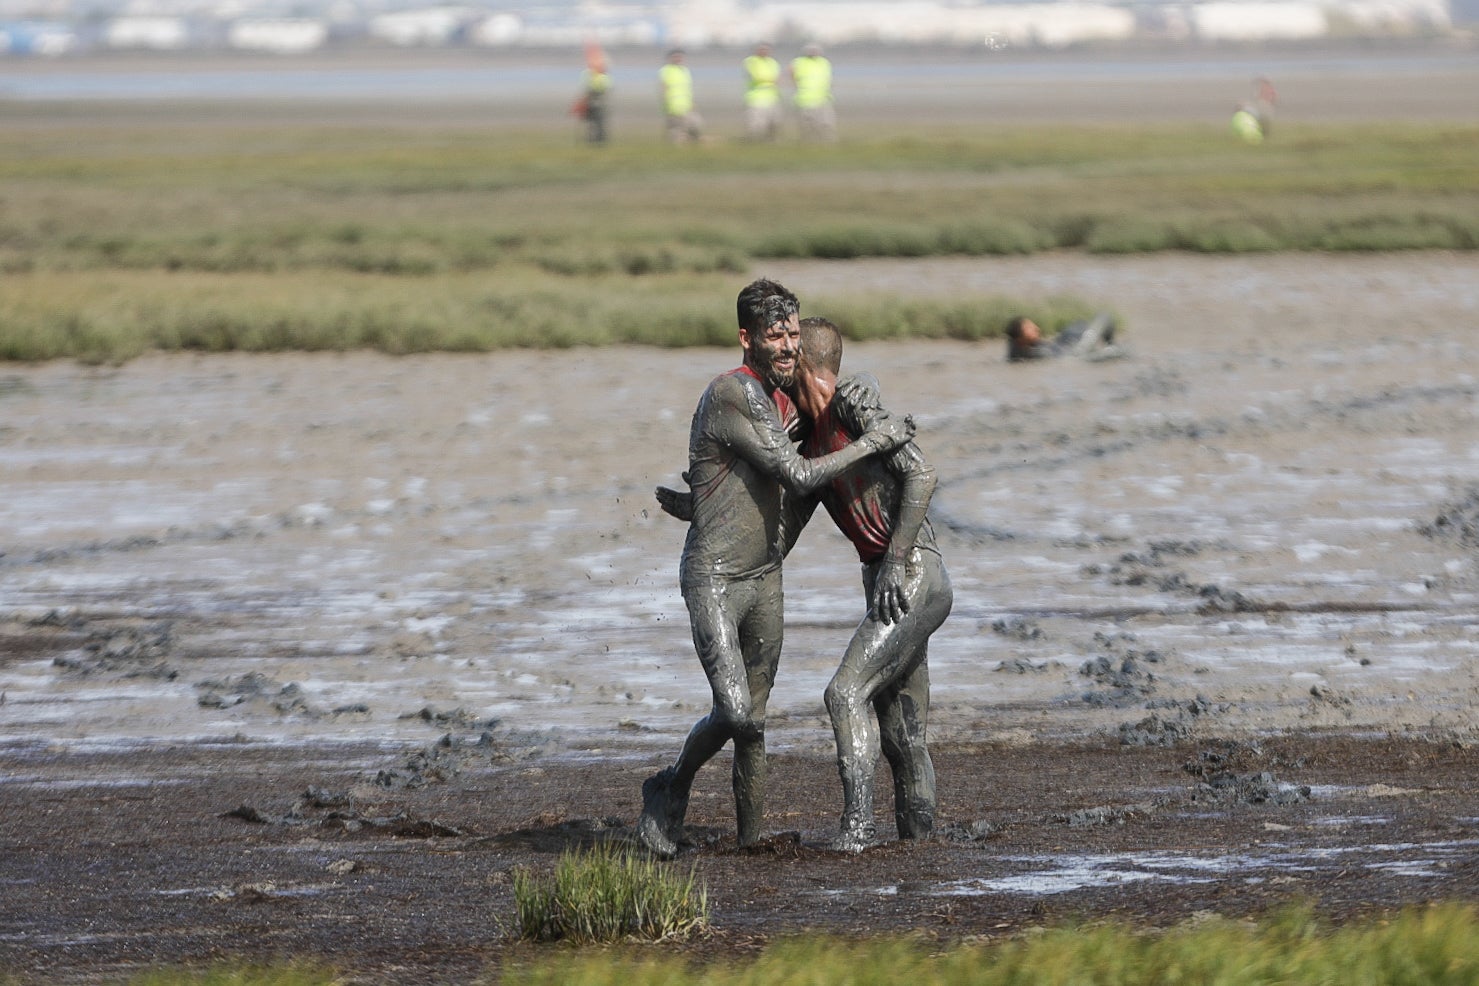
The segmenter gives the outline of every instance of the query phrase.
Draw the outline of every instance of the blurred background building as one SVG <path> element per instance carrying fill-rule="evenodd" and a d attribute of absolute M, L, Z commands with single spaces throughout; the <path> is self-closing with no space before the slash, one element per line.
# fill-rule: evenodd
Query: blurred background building
<path fill-rule="evenodd" d="M 1479 0 L 951 0 L 485 0 L 463 4 L 425 0 L 0 0 L 0 55 L 60 56 L 102 49 L 178 50 L 215 48 L 294 54 L 336 45 L 399 47 L 566 47 L 593 40 L 612 46 L 746 47 L 758 41 L 1055 48 L 1089 44 L 1171 42 L 1221 44 L 1355 38 L 1466 37 L 1479 15 Z"/>

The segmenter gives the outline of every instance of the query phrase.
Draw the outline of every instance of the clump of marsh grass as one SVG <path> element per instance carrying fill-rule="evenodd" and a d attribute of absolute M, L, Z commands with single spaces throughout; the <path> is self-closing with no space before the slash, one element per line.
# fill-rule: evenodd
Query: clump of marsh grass
<path fill-rule="evenodd" d="M 522 868 L 515 872 L 513 889 L 517 916 L 516 933 L 520 939 L 540 942 L 563 941 L 584 945 L 632 940 L 663 940 L 685 938 L 708 926 L 707 893 L 692 870 L 683 876 L 668 865 L 620 846 L 603 844 L 562 854 L 552 874 L 541 876 Z"/>

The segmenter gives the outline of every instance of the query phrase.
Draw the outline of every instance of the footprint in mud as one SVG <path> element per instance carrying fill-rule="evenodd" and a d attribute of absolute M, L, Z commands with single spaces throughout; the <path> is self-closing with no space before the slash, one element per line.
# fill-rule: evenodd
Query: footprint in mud
<path fill-rule="evenodd" d="M 1311 787 L 1281 781 L 1267 768 L 1275 765 L 1256 744 L 1229 741 L 1220 748 L 1205 749 L 1183 765 L 1183 770 L 1200 780 L 1190 799 L 1197 802 L 1287 805 L 1310 800 Z"/>
<path fill-rule="evenodd" d="M 1419 532 L 1430 539 L 1453 541 L 1471 549 L 1479 549 L 1479 486 L 1471 485 L 1459 493 L 1454 499 L 1442 505 L 1433 519 L 1420 525 Z"/>
<path fill-rule="evenodd" d="M 91 629 L 84 640 L 81 657 L 64 656 L 55 658 L 52 664 L 68 673 L 80 676 L 111 675 L 121 678 L 148 678 L 173 681 L 180 672 L 167 661 L 174 644 L 172 621 L 154 623 L 130 624 Z M 81 627 L 91 626 L 84 622 Z"/>
<path fill-rule="evenodd" d="M 1230 550 L 1226 545 L 1208 546 L 1195 541 L 1164 540 L 1151 542 L 1143 552 L 1125 552 L 1114 563 L 1086 565 L 1081 572 L 1087 577 L 1107 577 L 1111 584 L 1119 586 L 1148 587 L 1157 592 L 1195 596 L 1201 599 L 1199 611 L 1203 613 L 1240 612 L 1265 612 L 1269 606 L 1238 591 L 1211 583 L 1197 583 L 1183 571 L 1169 568 L 1168 558 L 1183 558 L 1196 556 L 1213 547 L 1217 550 Z"/>
<path fill-rule="evenodd" d="M 1147 666 L 1161 663 L 1163 655 L 1155 649 L 1144 650 L 1131 646 L 1137 639 L 1131 634 L 1107 634 L 1100 632 L 1094 635 L 1094 643 L 1105 652 L 1086 661 L 1080 666 L 1079 675 L 1090 678 L 1095 688 L 1081 694 L 1082 702 L 1100 708 L 1126 708 L 1141 704 L 1156 691 L 1157 677 Z"/>
<path fill-rule="evenodd" d="M 282 684 L 258 672 L 250 672 L 242 675 L 224 679 L 211 679 L 199 682 L 195 687 L 201 693 L 196 701 L 201 708 L 225 709 L 249 703 L 261 704 L 284 716 L 301 716 L 309 718 L 322 718 L 330 715 L 368 712 L 368 706 L 357 704 L 336 708 L 331 713 L 309 704 L 301 686 L 295 683 Z"/>

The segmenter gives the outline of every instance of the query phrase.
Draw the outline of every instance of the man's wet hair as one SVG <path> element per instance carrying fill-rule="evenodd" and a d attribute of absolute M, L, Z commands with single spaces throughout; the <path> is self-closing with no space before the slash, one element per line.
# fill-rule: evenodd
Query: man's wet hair
<path fill-rule="evenodd" d="M 815 368 L 829 370 L 835 375 L 840 373 L 843 344 L 841 332 L 838 326 L 824 317 L 812 316 L 800 321 L 802 354 L 804 361 Z"/>
<path fill-rule="evenodd" d="M 1008 339 L 1016 341 L 1022 338 L 1024 325 L 1029 320 L 1024 316 L 1015 316 L 1006 323 L 1005 330 L 1005 334 Z"/>
<path fill-rule="evenodd" d="M 739 294 L 736 305 L 738 326 L 750 332 L 762 332 L 774 324 L 788 320 L 792 314 L 799 314 L 799 302 L 796 295 L 777 282 L 762 277 L 750 283 Z"/>

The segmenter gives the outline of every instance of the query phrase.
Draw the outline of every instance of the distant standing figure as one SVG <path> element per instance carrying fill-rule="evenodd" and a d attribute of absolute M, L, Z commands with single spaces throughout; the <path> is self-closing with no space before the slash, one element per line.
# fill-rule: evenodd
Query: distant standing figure
<path fill-rule="evenodd" d="M 832 66 L 817 44 L 807 44 L 804 53 L 791 61 L 790 76 L 794 89 L 794 103 L 798 112 L 801 135 L 802 139 L 829 142 L 836 138 L 836 120 L 832 89 Z"/>
<path fill-rule="evenodd" d="M 1231 127 L 1234 133 L 1245 142 L 1254 145 L 1261 144 L 1265 137 L 1263 126 L 1257 114 L 1245 103 L 1239 103 L 1236 108 L 1231 121 Z"/>
<path fill-rule="evenodd" d="M 586 140 L 593 145 L 603 144 L 608 140 L 607 123 L 608 102 L 611 84 L 604 59 L 594 59 L 589 62 L 583 78 L 583 90 L 581 98 L 577 104 L 586 123 Z"/>
<path fill-rule="evenodd" d="M 745 103 L 745 127 L 747 140 L 772 141 L 778 137 L 781 120 L 781 100 L 779 86 L 781 70 L 769 44 L 762 43 L 742 62 L 746 80 Z"/>
<path fill-rule="evenodd" d="M 1007 342 L 1007 360 L 1014 362 L 1073 355 L 1089 361 L 1100 361 L 1125 356 L 1125 351 L 1114 342 L 1115 322 L 1108 314 L 1100 314 L 1090 320 L 1071 323 L 1050 339 L 1044 339 L 1040 327 L 1030 318 L 1023 316 L 1015 317 L 1008 322 L 1005 331 Z"/>
<path fill-rule="evenodd" d="M 695 109 L 694 88 L 690 69 L 686 66 L 684 52 L 678 48 L 668 52 L 667 61 L 659 71 L 660 96 L 665 118 L 665 130 L 668 141 L 675 144 L 680 144 L 700 141 L 703 121 Z"/>
<path fill-rule="evenodd" d="M 1265 139 L 1270 135 L 1272 128 L 1272 118 L 1278 102 L 1278 94 L 1271 81 L 1267 77 L 1261 76 L 1254 80 L 1255 97 L 1254 112 L 1258 120 L 1262 135 Z"/>

